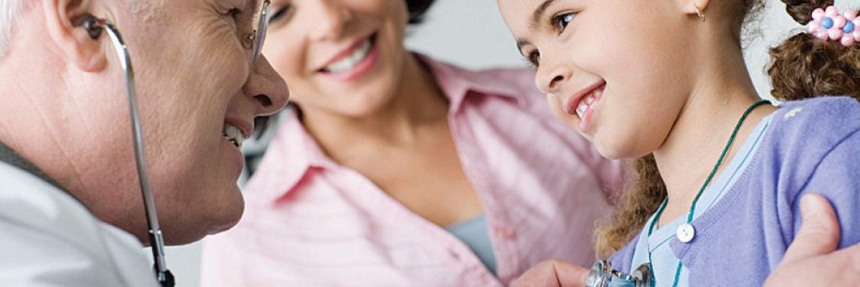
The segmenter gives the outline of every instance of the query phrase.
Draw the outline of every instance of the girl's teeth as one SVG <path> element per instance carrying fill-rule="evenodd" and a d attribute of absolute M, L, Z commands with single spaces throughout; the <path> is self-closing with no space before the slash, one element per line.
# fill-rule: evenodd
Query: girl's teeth
<path fill-rule="evenodd" d="M 328 66 L 327 69 L 330 72 L 335 73 L 339 73 L 347 71 L 353 68 L 363 60 L 367 57 L 371 49 L 371 43 L 369 38 L 357 49 L 349 56 Z"/>
<path fill-rule="evenodd" d="M 589 108 L 593 108 L 593 104 L 601 99 L 603 91 L 601 90 L 597 90 L 590 95 L 583 99 L 577 107 L 576 112 L 580 119 L 584 118 L 586 112 Z"/>
<path fill-rule="evenodd" d="M 581 119 L 583 118 L 588 108 L 588 104 L 584 103 L 580 103 L 580 104 L 577 108 L 576 112 L 577 114 L 580 118 Z"/>

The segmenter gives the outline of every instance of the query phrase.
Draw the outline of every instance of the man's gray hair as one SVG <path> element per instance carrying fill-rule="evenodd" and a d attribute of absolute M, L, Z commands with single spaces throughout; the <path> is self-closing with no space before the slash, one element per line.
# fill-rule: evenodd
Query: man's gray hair
<path fill-rule="evenodd" d="M 11 45 L 11 34 L 14 27 L 17 22 L 19 17 L 22 12 L 24 4 L 27 0 L 0 0 L 0 58 L 6 55 Z"/>

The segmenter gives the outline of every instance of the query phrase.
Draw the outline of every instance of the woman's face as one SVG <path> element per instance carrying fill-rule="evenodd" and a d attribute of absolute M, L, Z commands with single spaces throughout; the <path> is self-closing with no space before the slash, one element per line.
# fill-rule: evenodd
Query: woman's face
<path fill-rule="evenodd" d="M 261 1 L 229 0 L 154 1 L 120 1 L 130 6 L 116 8 L 114 21 L 126 40 L 135 69 L 138 95 L 149 167 L 158 209 L 166 240 L 173 244 L 187 243 L 231 227 L 241 218 L 244 202 L 236 181 L 242 170 L 244 161 L 238 147 L 224 136 L 226 127 L 236 127 L 247 137 L 252 134 L 255 117 L 274 113 L 283 108 L 288 99 L 287 86 L 263 57 L 251 65 L 252 49 L 244 41 L 254 29 L 255 6 Z M 87 203 L 98 213 L 109 214 L 113 224 L 124 227 L 142 239 L 146 238 L 146 224 L 131 151 L 131 136 L 121 70 L 108 40 L 101 40 L 107 55 L 109 70 L 102 82 L 113 86 L 103 95 L 86 98 L 91 102 L 82 104 L 98 108 L 84 118 L 98 117 L 86 128 L 103 132 L 87 143 L 112 158 L 99 167 L 112 177 L 96 179 L 87 185 L 97 186 L 111 196 L 118 196 L 115 189 L 127 188 L 119 203 L 96 199 Z M 113 177 L 123 177 L 122 181 L 109 185 Z M 127 218 L 115 218 L 124 212 Z"/>
<path fill-rule="evenodd" d="M 695 65 L 687 48 L 691 45 L 690 37 L 699 23 L 684 10 L 692 1 L 612 0 L 498 0 L 505 21 L 517 40 L 521 53 L 537 66 L 536 85 L 547 95 L 547 99 L 556 116 L 592 141 L 603 155 L 612 158 L 631 158 L 643 156 L 659 148 L 667 137 L 691 90 L 691 66 Z"/>
<path fill-rule="evenodd" d="M 357 117 L 373 113 L 388 103 L 395 93 L 402 78 L 403 67 L 408 55 L 403 44 L 408 17 L 405 0 L 273 0 L 269 32 L 264 52 L 269 58 L 275 68 L 288 82 L 295 102 L 305 110 L 312 110 L 341 115 Z"/>

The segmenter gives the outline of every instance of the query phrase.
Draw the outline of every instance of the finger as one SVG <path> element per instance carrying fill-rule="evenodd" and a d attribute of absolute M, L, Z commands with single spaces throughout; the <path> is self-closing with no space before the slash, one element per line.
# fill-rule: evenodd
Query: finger
<path fill-rule="evenodd" d="M 837 247 L 840 236 L 840 227 L 835 212 L 827 199 L 817 194 L 808 194 L 801 199 L 801 205 L 802 223 L 798 233 L 788 250 L 783 260 L 787 262 L 833 252 Z"/>
<path fill-rule="evenodd" d="M 860 277 L 860 243 L 851 246 L 837 252 L 843 253 L 849 258 L 848 264 L 851 266 L 847 266 L 847 270 L 852 270 Z"/>
<path fill-rule="evenodd" d="M 586 279 L 591 270 L 565 262 L 559 261 L 555 261 L 554 268 L 559 280 L 559 285 L 563 287 L 585 287 Z"/>
<path fill-rule="evenodd" d="M 559 280 L 555 270 L 554 265 L 551 261 L 546 261 L 535 266 L 528 270 L 512 283 L 510 287 L 561 287 L 558 283 Z"/>

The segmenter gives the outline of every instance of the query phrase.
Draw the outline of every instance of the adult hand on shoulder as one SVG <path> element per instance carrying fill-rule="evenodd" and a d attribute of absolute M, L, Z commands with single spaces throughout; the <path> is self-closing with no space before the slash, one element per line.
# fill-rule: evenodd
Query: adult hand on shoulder
<path fill-rule="evenodd" d="M 590 270 L 582 267 L 558 260 L 550 260 L 539 264 L 529 270 L 512 283 L 511 287 L 585 287 L 585 282 Z"/>
<path fill-rule="evenodd" d="M 856 286 L 860 280 L 860 243 L 842 250 L 836 250 L 840 240 L 840 229 L 836 214 L 829 202 L 822 196 L 815 194 L 805 195 L 801 200 L 802 225 L 796 238 L 789 248 L 783 260 L 766 281 L 765 287 L 810 286 Z"/>

